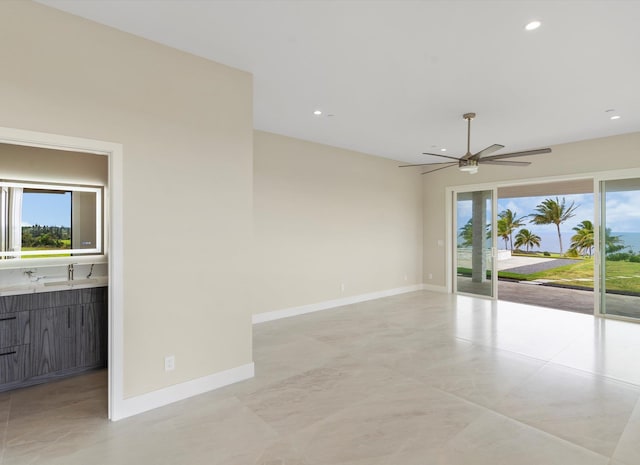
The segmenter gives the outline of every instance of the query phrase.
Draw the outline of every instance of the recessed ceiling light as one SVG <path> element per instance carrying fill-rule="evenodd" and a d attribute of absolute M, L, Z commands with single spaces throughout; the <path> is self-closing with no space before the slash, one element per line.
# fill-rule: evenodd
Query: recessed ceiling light
<path fill-rule="evenodd" d="M 317 116 L 318 116 L 322 115 L 322 111 L 320 110 L 316 110 L 312 113 Z"/>
<path fill-rule="evenodd" d="M 526 30 L 529 31 L 535 30 L 541 26 L 541 22 L 536 20 L 528 23 L 525 27 Z"/>
<path fill-rule="evenodd" d="M 616 120 L 621 118 L 621 116 L 619 115 L 613 115 L 615 116 L 611 116 L 610 119 L 612 120 Z"/>
<path fill-rule="evenodd" d="M 440 151 L 445 152 L 448 150 L 445 148 L 441 148 Z"/>

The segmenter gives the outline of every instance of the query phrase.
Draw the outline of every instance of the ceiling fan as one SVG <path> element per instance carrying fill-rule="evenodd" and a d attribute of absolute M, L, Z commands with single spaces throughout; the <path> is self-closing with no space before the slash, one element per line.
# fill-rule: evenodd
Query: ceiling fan
<path fill-rule="evenodd" d="M 438 165 L 446 165 L 421 173 L 422 174 L 427 174 L 457 165 L 460 171 L 472 174 L 477 173 L 479 164 L 495 165 L 526 166 L 532 162 L 512 161 L 503 159 L 549 153 L 551 149 L 547 148 L 516 152 L 501 154 L 490 156 L 486 156 L 505 147 L 499 144 L 494 144 L 474 154 L 470 153 L 470 144 L 471 120 L 475 118 L 476 113 L 467 113 L 462 116 L 468 122 L 467 139 L 467 153 L 463 156 L 459 158 L 446 155 L 431 153 L 422 153 L 425 155 L 435 156 L 455 160 L 450 162 L 401 165 L 401 168 L 408 167 Z"/>

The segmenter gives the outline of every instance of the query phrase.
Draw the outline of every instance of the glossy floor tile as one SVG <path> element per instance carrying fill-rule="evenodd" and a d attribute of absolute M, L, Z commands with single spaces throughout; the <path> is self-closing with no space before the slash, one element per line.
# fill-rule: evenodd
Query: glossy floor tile
<path fill-rule="evenodd" d="M 182 463 L 192 465 L 465 465 L 469 464 L 542 465 L 638 465 L 640 459 L 640 366 L 636 359 L 640 348 L 640 325 L 538 307 L 421 291 L 261 324 L 254 325 L 255 378 L 111 424 L 106 418 L 106 372 L 100 371 L 44 385 L 0 394 L 0 465 L 158 465 Z"/>

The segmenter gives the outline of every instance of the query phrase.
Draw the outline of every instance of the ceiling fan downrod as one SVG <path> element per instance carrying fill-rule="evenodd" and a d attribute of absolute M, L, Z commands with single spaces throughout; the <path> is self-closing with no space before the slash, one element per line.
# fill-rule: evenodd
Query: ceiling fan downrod
<path fill-rule="evenodd" d="M 468 113 L 465 113 L 463 116 L 464 119 L 467 120 L 468 124 L 467 145 L 467 151 L 466 155 L 471 157 L 470 146 L 470 142 L 471 124 L 471 120 L 475 118 L 476 114 L 472 112 Z"/>

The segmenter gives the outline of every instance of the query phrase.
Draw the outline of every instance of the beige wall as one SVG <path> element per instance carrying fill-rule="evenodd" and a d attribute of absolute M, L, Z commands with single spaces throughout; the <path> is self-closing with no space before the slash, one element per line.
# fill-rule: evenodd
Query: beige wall
<path fill-rule="evenodd" d="M 4 144 L 0 144 L 0 178 L 5 180 L 34 181 L 105 186 L 108 179 L 108 161 L 106 156 L 91 154 Z"/>
<path fill-rule="evenodd" d="M 107 187 L 108 179 L 108 156 L 75 152 L 0 143 L 0 179 L 14 181 L 25 181 L 96 186 Z M 73 197 L 73 219 L 72 230 L 77 232 L 73 235 L 72 248 L 82 248 L 81 243 L 90 240 L 95 248 L 96 227 L 95 214 L 95 194 L 76 192 Z M 0 270 L 0 274 L 3 278 L 5 274 Z M 82 236 L 76 233 L 82 230 Z"/>
<path fill-rule="evenodd" d="M 251 231 L 252 193 L 252 76 L 31 2 L 0 2 L 0 54 L 0 126 L 122 143 L 124 148 L 124 397 L 133 396 L 248 363 L 252 361 L 250 308 L 245 300 Z M 162 360 L 166 354 L 176 355 L 176 370 L 165 374 Z"/>
<path fill-rule="evenodd" d="M 516 183 L 520 180 L 541 179 L 559 176 L 573 176 L 579 174 L 640 167 L 640 133 L 629 134 L 553 146 L 551 154 L 533 156 L 523 160 L 532 161 L 532 165 L 524 168 L 493 166 L 480 166 L 479 172 L 474 175 L 464 174 L 453 168 L 424 176 L 424 213 L 425 217 L 424 232 L 424 283 L 443 287 L 446 283 L 445 271 L 446 249 L 438 245 L 438 240 L 445 240 L 445 191 L 447 187 L 489 183 L 503 183 L 510 180 Z M 433 279 L 428 279 L 429 273 L 433 274 Z"/>
<path fill-rule="evenodd" d="M 421 262 L 422 218 L 421 186 L 419 176 L 397 168 L 398 163 L 390 160 L 268 133 L 256 131 L 254 135 L 254 215 L 256 248 L 255 277 L 253 282 L 254 314 L 366 293 L 392 289 L 422 282 Z"/>

